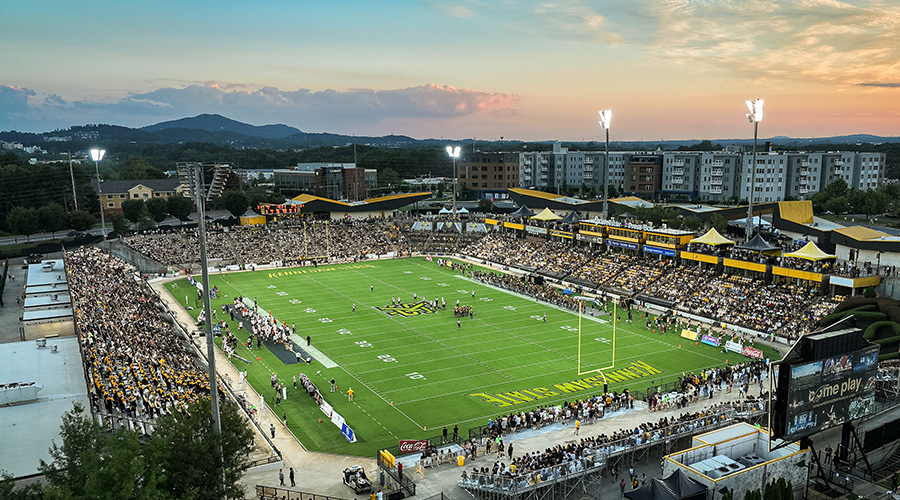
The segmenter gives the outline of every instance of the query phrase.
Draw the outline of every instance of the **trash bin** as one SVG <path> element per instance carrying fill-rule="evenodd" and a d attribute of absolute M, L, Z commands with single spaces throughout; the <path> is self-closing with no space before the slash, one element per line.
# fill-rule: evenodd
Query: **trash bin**
<path fill-rule="evenodd" d="M 461 455 L 459 456 L 458 457 L 457 462 L 459 467 L 463 467 L 465 464 L 465 457 Z"/>

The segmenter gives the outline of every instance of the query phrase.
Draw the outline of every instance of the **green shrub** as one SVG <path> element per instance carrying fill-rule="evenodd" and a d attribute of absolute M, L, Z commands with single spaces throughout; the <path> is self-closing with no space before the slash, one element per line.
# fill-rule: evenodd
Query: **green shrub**
<path fill-rule="evenodd" d="M 842 312 L 848 310 L 854 309 L 866 305 L 875 304 L 875 300 L 859 295 L 851 297 L 848 297 L 835 308 L 835 312 Z"/>
<path fill-rule="evenodd" d="M 879 362 L 896 359 L 900 359 L 900 351 L 893 351 L 895 352 L 883 353 L 879 354 L 878 359 Z"/>
<path fill-rule="evenodd" d="M 900 335 L 900 323 L 888 320 L 886 321 L 880 321 L 870 324 L 866 329 L 864 335 L 864 339 L 871 341 L 890 338 Z"/>

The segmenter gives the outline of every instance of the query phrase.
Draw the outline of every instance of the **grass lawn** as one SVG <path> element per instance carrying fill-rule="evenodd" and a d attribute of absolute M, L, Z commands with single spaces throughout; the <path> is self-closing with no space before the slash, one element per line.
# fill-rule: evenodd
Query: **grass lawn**
<path fill-rule="evenodd" d="M 297 328 L 296 344 L 305 349 L 307 334 L 319 353 L 311 364 L 285 364 L 268 349 L 239 345 L 236 353 L 253 361 L 249 365 L 237 360 L 238 369 L 247 369 L 249 382 L 266 396 L 266 404 L 275 404 L 269 378 L 273 372 L 288 386 L 288 400 L 275 409 L 277 414 L 286 413 L 290 429 L 308 449 L 372 457 L 378 449 L 397 445 L 398 440 L 437 436 L 443 427 L 459 426 L 460 434 L 467 437 L 469 428 L 484 425 L 489 417 L 588 397 L 602 391 L 603 378 L 595 371 L 602 368 L 612 391 L 628 388 L 633 394 L 692 370 L 743 361 L 741 356 L 681 338 L 675 333 L 664 335 L 647 330 L 636 312 L 632 326 L 623 321 L 616 322 L 614 365 L 613 360 L 613 324 L 583 316 L 579 346 L 579 315 L 475 282 L 419 257 L 329 266 L 211 275 L 211 285 L 220 288 L 219 298 L 213 301 L 215 309 L 239 295 L 258 300 L 260 309 Z M 292 376 L 304 371 L 354 431 L 359 442 L 350 444 L 304 392 L 291 388 Z M 175 298 L 194 307 L 197 294 L 185 279 L 167 285 Z M 446 311 L 412 305 L 414 293 L 429 300 L 445 297 Z M 462 305 L 474 305 L 474 318 L 461 318 L 459 327 L 452 311 L 458 299 Z M 390 309 L 391 297 L 403 299 L 404 308 Z M 329 380 L 335 377 L 341 393 L 329 393 Z M 355 401 L 349 403 L 346 390 L 353 388 Z M 248 335 L 242 331 L 236 334 L 243 344 Z"/>

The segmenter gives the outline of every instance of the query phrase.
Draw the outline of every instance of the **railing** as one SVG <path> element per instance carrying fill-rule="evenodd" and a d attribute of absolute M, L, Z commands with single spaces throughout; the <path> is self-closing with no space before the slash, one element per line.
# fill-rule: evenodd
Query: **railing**
<path fill-rule="evenodd" d="M 715 167 L 720 167 L 724 166 L 724 162 L 721 160 L 715 160 L 712 162 L 712 166 Z"/>
<path fill-rule="evenodd" d="M 574 476 L 578 476 L 600 471 L 606 464 L 606 458 L 601 455 L 591 455 L 573 461 L 522 473 L 523 474 L 516 477 L 508 477 L 498 474 L 486 474 L 474 473 L 465 477 L 458 482 L 459 486 L 470 490 L 479 490 L 510 494 L 516 494 L 535 489 L 546 487 L 558 481 L 564 481 Z"/>
<path fill-rule="evenodd" d="M 672 184 L 680 185 L 685 183 L 684 179 L 679 177 L 673 177 L 672 182 L 671 180 Z"/>
<path fill-rule="evenodd" d="M 711 187 L 709 190 L 710 194 L 722 194 L 723 190 L 721 187 Z"/>
<path fill-rule="evenodd" d="M 673 171 L 673 175 L 684 175 L 685 170 L 682 168 L 675 168 Z"/>
<path fill-rule="evenodd" d="M 296 500 L 348 500 L 343 498 L 323 495 L 318 495 L 310 493 L 293 490 L 287 488 L 258 485 L 256 485 L 256 495 L 259 500 L 273 500 L 277 499 Z"/>
<path fill-rule="evenodd" d="M 720 177 L 724 175 L 724 169 L 718 168 L 713 168 L 710 175 Z"/>
<path fill-rule="evenodd" d="M 720 178 L 718 179 L 714 178 L 710 180 L 710 184 L 715 186 L 716 185 L 721 185 L 723 184 L 723 180 Z"/>

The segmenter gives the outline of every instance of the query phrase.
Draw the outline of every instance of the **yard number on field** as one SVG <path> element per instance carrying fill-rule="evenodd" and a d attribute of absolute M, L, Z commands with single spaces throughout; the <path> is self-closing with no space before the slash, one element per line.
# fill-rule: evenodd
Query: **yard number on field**
<path fill-rule="evenodd" d="M 407 377 L 414 380 L 425 380 L 425 376 L 417 372 L 414 372 L 406 374 Z"/>
<path fill-rule="evenodd" d="M 367 341 L 358 341 L 354 343 L 362 348 L 368 347 L 369 348 L 373 348 L 373 345 Z"/>
<path fill-rule="evenodd" d="M 340 335 L 352 335 L 352 333 L 349 329 L 343 328 L 342 328 L 337 331 Z"/>
<path fill-rule="evenodd" d="M 329 318 L 325 317 L 323 318 L 319 318 L 319 321 L 323 323 L 330 323 L 334 321 Z"/>
<path fill-rule="evenodd" d="M 509 305 L 505 306 L 504 305 L 503 309 L 515 312 L 516 311 L 516 307 Z"/>
<path fill-rule="evenodd" d="M 607 344 L 611 344 L 611 340 L 607 339 L 604 337 L 598 337 L 594 339 L 596 341 Z"/>
<path fill-rule="evenodd" d="M 562 329 L 571 332 L 576 332 L 579 330 L 575 327 L 574 327 L 567 325 L 566 325 L 559 327 Z"/>
<path fill-rule="evenodd" d="M 289 302 L 290 304 L 297 305 L 302 303 L 302 301 L 298 299 L 290 299 Z"/>
<path fill-rule="evenodd" d="M 279 291 L 279 292 L 275 293 L 280 296 L 284 296 L 288 295 L 288 293 L 283 291 Z"/>
<path fill-rule="evenodd" d="M 380 356 L 376 356 L 384 362 L 393 362 L 397 363 L 398 361 L 394 358 L 389 355 L 378 355 Z"/>

